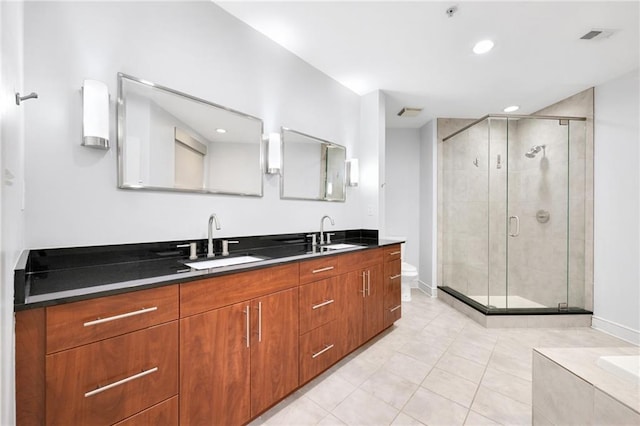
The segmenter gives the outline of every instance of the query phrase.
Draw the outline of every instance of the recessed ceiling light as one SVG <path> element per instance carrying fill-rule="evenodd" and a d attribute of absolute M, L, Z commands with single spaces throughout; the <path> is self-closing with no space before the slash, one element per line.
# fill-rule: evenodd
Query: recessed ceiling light
<path fill-rule="evenodd" d="M 519 107 L 518 105 L 513 105 L 511 106 L 506 107 L 502 110 L 507 113 L 518 111 Z"/>
<path fill-rule="evenodd" d="M 493 41 L 489 40 L 483 40 L 476 43 L 472 51 L 476 54 L 483 54 L 489 52 L 494 46 L 494 45 Z"/>
<path fill-rule="evenodd" d="M 226 129 L 221 128 L 217 128 L 216 131 L 218 133 L 219 133 L 223 134 L 227 132 Z"/>

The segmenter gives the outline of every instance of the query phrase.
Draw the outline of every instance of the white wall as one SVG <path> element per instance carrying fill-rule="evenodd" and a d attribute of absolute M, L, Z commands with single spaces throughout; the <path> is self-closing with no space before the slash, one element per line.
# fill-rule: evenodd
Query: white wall
<path fill-rule="evenodd" d="M 14 355 L 13 286 L 13 268 L 23 244 L 24 223 L 21 209 L 24 185 L 24 160 L 23 115 L 37 100 L 30 100 L 17 107 L 15 103 L 15 91 L 23 94 L 38 90 L 22 85 L 22 76 L 23 6 L 21 2 L 0 2 L 0 137 L 0 156 L 2 179 L 0 186 L 1 205 L 0 252 L 0 327 L 0 358 L 0 425 L 14 424 L 14 370 L 13 363 Z"/>
<path fill-rule="evenodd" d="M 423 126 L 420 131 L 419 209 L 421 222 L 419 230 L 420 257 L 419 264 L 419 279 L 421 287 L 428 291 L 430 295 L 435 296 L 437 291 L 437 226 L 437 146 L 436 123 L 432 120 Z"/>
<path fill-rule="evenodd" d="M 381 235 L 385 235 L 384 227 L 385 223 L 384 217 L 385 213 L 384 190 L 380 190 L 385 178 L 384 162 L 385 144 L 385 95 L 380 91 L 375 91 L 361 97 L 360 126 L 360 142 L 356 154 L 359 159 L 360 180 L 358 193 L 360 197 L 362 218 L 362 227 L 366 229 L 378 229 Z M 347 159 L 351 157 L 347 151 Z"/>
<path fill-rule="evenodd" d="M 640 100 L 639 69 L 634 71 L 595 88 L 595 114 L 594 195 L 595 199 L 594 214 L 594 326 L 640 345 L 640 175 L 639 171 L 640 157 Z"/>
<path fill-rule="evenodd" d="M 25 118 L 27 196 L 26 201 L 26 247 L 58 247 L 197 238 L 205 238 L 207 218 L 216 211 L 223 229 L 216 236 L 235 236 L 317 230 L 322 214 L 330 214 L 335 220 L 335 229 L 358 228 L 364 224 L 357 188 L 349 188 L 346 203 L 333 203 L 279 199 L 279 176 L 265 176 L 263 198 L 118 190 L 116 176 L 115 119 L 111 127 L 112 149 L 107 152 L 81 147 L 81 107 L 80 86 L 87 77 L 108 83 L 112 100 L 112 118 L 115 118 L 116 73 L 120 71 L 265 119 L 264 133 L 278 132 L 281 125 L 347 146 L 347 157 L 353 157 L 359 140 L 360 97 L 228 14 L 211 2 L 26 2 L 25 7 L 25 87 L 38 91 L 41 98 L 29 105 Z"/>
<path fill-rule="evenodd" d="M 384 183 L 385 199 L 385 236 L 402 236 L 406 237 L 404 261 L 419 268 L 420 250 L 419 236 L 420 222 L 420 208 L 419 197 L 420 175 L 420 137 L 418 129 L 387 129 L 385 140 L 385 179 Z"/>

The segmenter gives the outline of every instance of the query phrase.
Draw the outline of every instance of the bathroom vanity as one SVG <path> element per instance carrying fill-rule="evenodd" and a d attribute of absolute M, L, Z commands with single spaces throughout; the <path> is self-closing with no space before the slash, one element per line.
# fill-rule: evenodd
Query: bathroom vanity
<path fill-rule="evenodd" d="M 56 273 L 77 274 L 76 281 L 91 280 L 92 269 L 98 281 L 104 280 L 104 269 L 121 267 L 125 278 L 133 264 L 144 272 L 154 260 L 125 261 L 115 264 L 45 272 L 37 281 L 26 269 L 16 273 L 25 277 L 25 303 L 16 304 L 16 395 L 18 424 L 206 424 L 237 425 L 247 423 L 389 326 L 400 317 L 400 243 L 361 238 L 344 250 L 315 250 L 307 243 L 289 244 L 301 252 L 292 255 L 291 247 L 272 245 L 249 251 L 263 256 L 265 260 L 246 264 L 133 279 L 90 287 L 63 290 L 56 282 Z M 40 289 L 49 278 L 56 292 L 33 295 L 31 285 Z M 172 261 L 156 258 L 160 270 Z M 172 259 L 185 270 L 182 259 Z"/>

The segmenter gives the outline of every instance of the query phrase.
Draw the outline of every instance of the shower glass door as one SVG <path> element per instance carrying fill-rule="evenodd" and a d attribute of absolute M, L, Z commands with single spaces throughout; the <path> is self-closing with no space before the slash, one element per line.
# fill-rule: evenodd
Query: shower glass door
<path fill-rule="evenodd" d="M 507 195 L 504 216 L 504 232 L 499 232 L 496 225 L 495 233 L 505 241 L 506 255 L 506 271 L 498 270 L 499 274 L 506 273 L 504 292 L 498 293 L 502 288 L 498 285 L 491 293 L 491 306 L 508 309 L 553 308 L 566 309 L 568 301 L 569 250 L 569 120 L 533 118 L 508 118 L 506 125 L 507 141 L 506 145 L 507 171 L 504 175 L 506 186 L 504 193 L 500 187 L 500 179 L 496 179 L 494 199 L 499 200 L 499 192 Z"/>

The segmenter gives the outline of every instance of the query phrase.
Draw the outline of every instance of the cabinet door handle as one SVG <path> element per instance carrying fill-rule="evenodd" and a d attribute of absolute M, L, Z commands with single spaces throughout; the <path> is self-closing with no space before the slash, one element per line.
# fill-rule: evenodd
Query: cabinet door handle
<path fill-rule="evenodd" d="M 367 297 L 366 296 L 366 274 L 363 270 L 362 275 L 362 289 L 361 291 L 363 295 L 363 298 Z"/>
<path fill-rule="evenodd" d="M 325 345 L 325 348 L 311 355 L 312 359 L 314 359 L 319 356 L 328 351 L 334 347 L 334 344 L 330 344 L 332 345 Z"/>
<path fill-rule="evenodd" d="M 518 216 L 514 215 L 509 217 L 509 228 L 511 231 L 511 227 L 512 219 L 515 219 L 516 229 L 514 232 L 509 231 L 509 236 L 514 237 L 515 237 L 519 236 L 520 230 L 520 221 Z"/>
<path fill-rule="evenodd" d="M 262 338 L 262 302 L 259 302 L 258 305 L 258 342 L 261 342 Z"/>
<path fill-rule="evenodd" d="M 250 306 L 248 305 L 247 304 L 245 312 L 246 316 L 246 330 L 245 334 L 246 342 L 246 347 L 249 348 L 250 346 Z"/>
<path fill-rule="evenodd" d="M 335 269 L 334 268 L 334 266 L 329 266 L 321 268 L 314 270 L 312 270 L 313 275 L 314 274 L 331 270 Z"/>
<path fill-rule="evenodd" d="M 143 377 L 158 371 L 158 367 L 152 368 L 126 378 L 98 388 L 94 390 L 85 393 L 84 396 L 89 397 L 126 383 Z"/>
<path fill-rule="evenodd" d="M 86 327 L 100 324 L 116 320 L 138 315 L 144 314 L 150 312 L 155 311 L 159 308 L 155 307 L 143 308 L 137 311 L 130 312 L 123 314 L 113 316 L 104 318 L 100 318 L 96 320 L 85 322 L 84 325 Z"/>
<path fill-rule="evenodd" d="M 393 251 L 395 252 L 390 252 L 389 255 L 396 255 L 401 254 L 401 251 Z"/>
<path fill-rule="evenodd" d="M 396 310 L 401 308 L 401 305 L 398 305 L 390 309 L 390 312 L 394 312 Z"/>
<path fill-rule="evenodd" d="M 394 280 L 401 277 L 401 274 L 397 274 L 397 275 L 390 276 L 390 279 L 393 280 Z"/>
<path fill-rule="evenodd" d="M 334 303 L 334 301 L 332 298 L 331 300 L 327 300 L 323 302 L 312 306 L 313 311 L 314 310 L 327 305 Z"/>
<path fill-rule="evenodd" d="M 372 271 L 368 270 L 367 273 L 367 295 L 370 296 L 371 296 L 371 291 L 370 272 Z"/>

